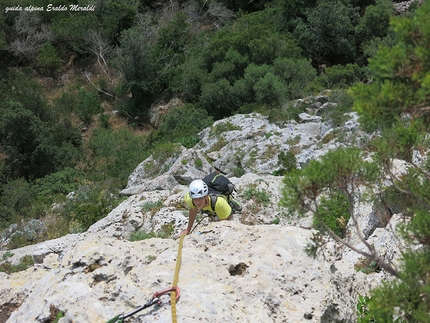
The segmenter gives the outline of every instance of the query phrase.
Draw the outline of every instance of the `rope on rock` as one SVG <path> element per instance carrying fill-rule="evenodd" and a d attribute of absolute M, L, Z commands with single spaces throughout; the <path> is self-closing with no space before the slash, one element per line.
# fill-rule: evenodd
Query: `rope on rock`
<path fill-rule="evenodd" d="M 180 238 L 178 248 L 178 254 L 177 256 L 174 277 L 171 288 L 155 293 L 149 301 L 144 305 L 128 313 L 118 315 L 106 322 L 109 323 L 123 323 L 125 319 L 139 312 L 144 309 L 157 304 L 162 307 L 163 303 L 160 299 L 161 296 L 170 292 L 171 294 L 171 299 L 170 303 L 172 308 L 172 323 L 177 323 L 176 310 L 176 304 L 179 299 L 180 295 L 180 290 L 177 286 L 179 278 L 179 274 L 181 263 L 182 252 L 183 242 L 185 235 L 181 235 Z"/>
<path fill-rule="evenodd" d="M 172 288 L 178 287 L 177 286 L 179 278 L 179 273 L 181 264 L 182 252 L 183 242 L 185 235 L 181 235 L 180 238 L 178 246 L 178 251 L 175 270 L 174 277 L 172 284 Z M 176 304 L 176 299 L 177 299 L 176 295 L 176 291 L 174 289 L 171 294 L 171 299 L 172 319 L 172 323 L 177 323 Z"/>

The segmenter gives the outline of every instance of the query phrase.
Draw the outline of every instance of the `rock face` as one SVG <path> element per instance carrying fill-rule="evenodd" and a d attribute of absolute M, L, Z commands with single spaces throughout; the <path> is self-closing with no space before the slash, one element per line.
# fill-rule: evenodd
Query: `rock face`
<path fill-rule="evenodd" d="M 314 260 L 306 256 L 303 250 L 312 231 L 289 226 L 267 225 L 246 226 L 236 221 L 210 223 L 184 239 L 178 285 L 181 291 L 181 296 L 176 306 L 178 322 L 353 322 L 355 315 L 354 305 L 358 293 L 367 290 L 367 276 L 356 272 L 345 263 Z M 11 275 L 3 274 L 0 285 L 2 303 L 11 303 L 17 294 L 27 294 L 22 303 L 6 322 L 49 322 L 53 314 L 60 311 L 65 315 L 59 322 L 106 322 L 117 314 L 128 312 L 150 300 L 154 293 L 171 287 L 174 276 L 179 245 L 177 240 L 167 239 L 154 239 L 132 242 L 97 235 L 87 234 L 78 237 L 72 248 L 63 254 L 51 254 L 45 257 L 44 262 L 26 271 Z M 171 306 L 166 304 L 141 311 L 129 322 L 171 322 Z M 161 298 L 166 302 L 171 299 L 168 295 Z"/>
<path fill-rule="evenodd" d="M 355 271 L 354 267 L 361 257 L 333 243 L 323 258 L 311 259 L 304 250 L 313 233 L 311 217 L 299 218 L 287 213 L 280 205 L 283 177 L 271 174 L 283 167 L 279 160 L 279 153 L 294 150 L 296 168 L 300 168 L 332 149 L 365 141 L 367 136 L 360 132 L 356 115 L 350 114 L 350 119 L 343 127 L 335 129 L 321 120 L 317 112 L 334 105 L 325 96 L 313 100 L 307 114 L 300 115 L 300 122 L 294 121 L 279 125 L 271 123 L 260 114 L 238 115 L 219 121 L 201 133 L 201 142 L 191 150 L 180 147 L 168 158 L 157 160 L 151 157 L 141 163 L 131 175 L 127 186 L 122 192 L 128 198 L 85 233 L 71 235 L 8 252 L 14 254 L 9 260 L 16 264 L 23 255 L 31 255 L 36 264 L 27 270 L 9 275 L 0 272 L 0 320 L 7 323 L 58 322 L 106 322 L 118 314 L 129 312 L 151 300 L 153 293 L 172 287 L 178 256 L 178 240 L 154 238 L 135 242 L 128 241 L 131 234 L 137 231 L 159 233 L 168 229 L 175 235 L 186 227 L 188 219 L 183 199 L 188 183 L 207 174 L 212 164 L 227 172 L 238 191 L 236 197 L 243 203 L 243 212 L 234 215 L 233 221 L 214 222 L 208 218 L 202 218 L 195 231 L 184 239 L 178 286 L 182 293 L 176 306 L 177 322 L 346 322 L 355 322 L 357 294 L 365 294 L 387 276 L 384 272 L 368 275 Z M 399 253 L 393 231 L 400 218 L 396 214 L 383 223 L 376 218 L 382 212 L 371 204 L 357 203 L 357 216 L 371 244 L 380 247 L 383 258 L 394 263 Z M 128 318 L 125 322 L 172 322 L 171 305 L 167 303 L 162 306 L 155 305 Z M 267 199 L 259 201 L 249 192 L 263 192 Z M 362 247 L 351 229 L 351 240 L 358 249 Z M 237 169 L 242 170 L 243 176 L 234 176 Z M 163 296 L 163 301 L 169 301 L 169 296 Z M 405 171 L 403 165 L 398 171 Z"/>

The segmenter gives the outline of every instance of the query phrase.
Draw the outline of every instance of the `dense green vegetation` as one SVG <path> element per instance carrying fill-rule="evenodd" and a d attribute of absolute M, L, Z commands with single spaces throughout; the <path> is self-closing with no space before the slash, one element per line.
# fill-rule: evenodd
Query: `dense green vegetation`
<path fill-rule="evenodd" d="M 19 239 L 14 245 L 33 243 L 38 240 L 85 229 L 121 200 L 117 192 L 126 185 L 127 177 L 140 162 L 165 143 L 178 143 L 192 148 L 198 141 L 197 133 L 215 120 L 234 114 L 256 111 L 267 113 L 272 121 L 296 117 L 300 111 L 295 108 L 280 111 L 286 102 L 328 89 L 342 89 L 370 78 L 366 60 L 379 44 L 392 43 L 394 38 L 388 22 L 392 13 L 391 0 L 368 1 L 262 1 L 258 3 L 243 1 L 202 1 L 196 0 L 172 2 L 100 0 L 89 6 L 86 1 L 5 0 L 0 15 L 0 94 L 0 193 L 0 228 L 31 219 L 55 218 L 58 222 L 44 236 Z M 165 116 L 156 130 L 147 132 L 150 107 L 175 97 L 181 99 L 185 107 L 175 109 Z M 292 167 L 281 155 L 281 172 Z M 341 124 L 340 109 L 332 115 L 334 123 Z M 51 206 L 56 203 L 66 209 L 54 211 Z M 108 203 L 102 203 L 105 196 L 116 196 Z M 65 196 L 72 191 L 77 192 L 72 199 Z M 82 208 L 81 203 L 93 206 Z"/>
<path fill-rule="evenodd" d="M 339 227 L 339 221 L 333 221 L 333 217 L 339 214 L 350 216 L 355 223 L 354 203 L 353 198 L 358 188 L 368 188 L 362 194 L 377 203 L 390 206 L 393 212 L 403 214 L 404 218 L 397 233 L 406 243 L 406 247 L 402 249 L 401 266 L 396 268 L 379 257 L 377 249 L 362 239 L 368 250 L 360 253 L 368 259 L 374 270 L 384 269 L 396 278 L 385 281 L 381 287 L 374 289 L 369 297 L 360 296 L 357 307 L 358 323 L 377 322 L 430 322 L 430 282 L 429 278 L 430 258 L 430 181 L 428 160 L 421 165 L 413 159 L 413 152 L 428 152 L 430 148 L 428 114 L 430 99 L 430 61 L 430 23 L 428 19 L 430 12 L 430 2 L 425 2 L 410 18 L 398 17 L 391 20 L 397 39 L 395 46 L 382 46 L 373 58 L 369 59 L 369 67 L 373 80 L 371 84 L 358 83 L 349 90 L 354 99 L 354 107 L 361 117 L 363 128 L 370 130 L 378 130 L 379 134 L 361 150 L 351 148 L 330 152 L 318 161 L 313 161 L 301 171 L 295 170 L 285 175 L 283 204 L 289 208 L 303 212 L 310 211 L 315 215 L 316 223 L 322 227 L 321 233 L 327 232 L 338 241 L 354 249 L 343 237 Z M 391 173 L 395 157 L 410 162 L 407 172 L 401 176 Z M 326 240 L 317 233 L 308 247 L 308 251 L 314 255 L 323 247 Z M 374 188 L 384 188 L 383 194 L 375 194 Z M 391 184 L 386 187 L 382 186 L 389 176 Z"/>
<path fill-rule="evenodd" d="M 352 107 L 359 113 L 364 130 L 380 132 L 364 149 L 347 148 L 334 152 L 300 170 L 296 170 L 294 156 L 290 151 L 279 154 L 279 174 L 285 174 L 285 207 L 314 212 L 316 225 L 322 235 L 328 233 L 342 241 L 346 221 L 353 213 L 353 197 L 358 185 L 375 186 L 383 181 L 381 170 L 389 170 L 393 157 L 412 161 L 413 151 L 428 152 L 428 115 L 430 96 L 430 6 L 428 2 L 402 16 L 393 17 L 393 2 L 388 0 L 284 0 L 250 1 L 210 0 L 144 1 L 96 0 L 93 6 L 82 0 L 4 0 L 0 15 L 0 230 L 35 219 L 46 224 L 47 229 L 16 236 L 11 241 L 10 248 L 85 230 L 93 223 L 106 215 L 121 199 L 117 192 L 126 185 L 128 176 L 139 163 L 153 153 L 160 158 L 177 150 L 177 144 L 192 148 L 198 141 L 197 133 L 215 120 L 237 113 L 264 112 L 274 122 L 297 117 L 300 108 L 288 105 L 288 101 L 333 88 L 342 102 L 326 116 L 335 126 L 343 123 L 342 115 Z M 411 246 L 403 254 L 403 267 L 397 270 L 379 260 L 371 245 L 366 256 L 396 277 L 360 303 L 361 322 L 429 322 L 429 220 L 430 190 L 428 164 L 420 167 L 414 164 L 402 178 L 392 178 L 392 186 L 376 197 L 392 204 L 409 219 L 400 232 Z M 149 108 L 177 97 L 186 105 L 165 115 L 157 128 L 148 132 Z M 249 196 L 265 201 L 265 197 L 250 191 Z M 372 160 L 361 159 L 366 152 L 372 152 Z M 324 240 L 316 236 L 314 248 Z"/>

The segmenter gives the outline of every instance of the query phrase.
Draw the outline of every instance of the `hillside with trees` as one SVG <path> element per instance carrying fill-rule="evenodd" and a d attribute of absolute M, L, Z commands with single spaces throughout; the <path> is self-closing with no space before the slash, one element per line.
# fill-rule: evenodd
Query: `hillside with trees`
<path fill-rule="evenodd" d="M 286 102 L 329 89 L 343 90 L 357 82 L 367 83 L 372 78 L 366 63 L 380 44 L 394 44 L 394 35 L 388 22 L 394 11 L 392 1 L 311 1 L 305 5 L 299 1 L 261 1 L 257 3 L 242 1 L 171 1 L 167 2 L 100 0 L 91 5 L 84 1 L 12 1 L 6 1 L 0 16 L 1 112 L 0 134 L 1 154 L 1 228 L 29 219 L 55 218 L 55 224 L 51 237 L 75 230 L 83 230 L 106 213 L 120 198 L 116 192 L 124 187 L 128 176 L 137 164 L 156 149 L 170 149 L 169 145 L 179 143 L 189 148 L 198 142 L 197 133 L 214 121 L 237 113 L 262 112 L 276 118 L 295 118 L 300 111 L 283 108 Z M 186 105 L 181 109 L 173 109 L 155 130 L 149 123 L 149 111 L 152 106 L 168 103 L 171 98 L 178 98 Z M 51 210 L 51 204 L 65 202 L 71 208 L 61 215 Z M 72 191 L 81 192 L 85 201 L 74 203 L 64 197 Z M 343 113 L 352 107 L 349 99 L 344 99 Z M 92 204 L 92 212 L 83 211 L 82 203 Z M 28 242 L 18 241 L 17 246 Z"/>
<path fill-rule="evenodd" d="M 430 6 L 428 2 L 411 2 L 408 10 L 401 13 L 393 9 L 396 2 L 385 0 L 317 0 L 313 1 L 283 0 L 262 1 L 198 0 L 179 1 L 96 0 L 90 4 L 87 0 L 4 0 L 0 11 L 0 230 L 24 226 L 29 220 L 48 229 L 14 236 L 8 248 L 15 248 L 75 232 L 83 232 L 113 209 L 123 198 L 118 192 L 125 187 L 129 175 L 141 161 L 152 154 L 169 154 L 178 143 L 189 149 L 199 142 L 198 132 L 220 119 L 236 114 L 260 112 L 274 122 L 295 119 L 303 110 L 287 103 L 331 89 L 338 106 L 323 117 L 335 124 L 342 124 L 344 112 L 357 111 L 364 130 L 379 134 L 365 149 L 373 153 L 379 166 L 389 172 L 393 158 L 401 158 L 411 163 L 410 171 L 401 178 L 391 178 L 393 184 L 384 198 L 396 202 L 397 209 L 410 219 L 403 233 L 412 246 L 411 252 L 404 255 L 404 271 L 395 274 L 400 280 L 377 290 L 361 322 L 430 322 L 429 313 L 430 223 L 428 214 L 430 201 L 429 162 L 424 168 L 413 164 L 413 150 L 428 154 L 428 117 L 430 97 Z M 329 168 L 333 164 L 345 165 L 345 175 L 361 171 L 348 164 L 358 152 L 354 151 L 330 156 L 303 169 L 286 174 L 286 205 L 292 208 L 300 206 L 317 191 L 329 192 L 329 198 L 349 197 L 347 187 L 339 185 L 338 168 Z M 179 98 L 185 105 L 171 110 L 156 127 L 150 123 L 150 108 L 168 103 L 172 98 Z M 370 174 L 363 169 L 363 181 L 374 181 Z"/>

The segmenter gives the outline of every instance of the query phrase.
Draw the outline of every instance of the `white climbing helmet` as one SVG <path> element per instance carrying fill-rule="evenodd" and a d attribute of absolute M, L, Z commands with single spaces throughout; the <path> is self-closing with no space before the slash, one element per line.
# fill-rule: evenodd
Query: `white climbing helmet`
<path fill-rule="evenodd" d="M 191 198 L 200 198 L 205 196 L 208 195 L 208 187 L 206 183 L 202 180 L 195 180 L 190 184 L 189 189 L 189 193 Z"/>

